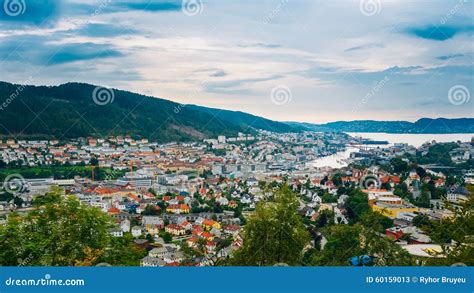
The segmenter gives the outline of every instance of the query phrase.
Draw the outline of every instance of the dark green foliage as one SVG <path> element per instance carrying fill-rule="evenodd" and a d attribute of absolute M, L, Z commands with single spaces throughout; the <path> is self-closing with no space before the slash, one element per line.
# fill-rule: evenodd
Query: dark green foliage
<path fill-rule="evenodd" d="M 439 221 L 433 221 L 429 224 L 424 220 L 420 219 L 420 222 L 424 224 L 422 227 L 428 234 L 435 243 L 440 243 L 442 247 L 445 258 L 432 258 L 427 261 L 427 265 L 436 265 L 449 266 L 458 263 L 463 263 L 468 266 L 474 266 L 474 239 L 472 235 L 474 235 L 474 213 L 472 212 L 474 209 L 474 194 L 471 190 L 471 194 L 469 200 L 456 209 L 448 204 L 448 208 L 454 212 L 454 218 L 446 219 Z"/>
<path fill-rule="evenodd" d="M 370 210 L 370 206 L 368 204 L 368 195 L 357 189 L 349 191 L 349 196 L 345 204 L 347 211 L 348 218 L 351 222 L 355 222 L 359 220 L 362 215 Z"/>
<path fill-rule="evenodd" d="M 449 152 L 457 147 L 457 143 L 441 143 L 433 145 L 429 149 L 428 154 L 422 157 L 419 152 L 416 159 L 418 164 L 438 164 L 448 166 L 452 165 L 453 163 L 449 154 Z M 417 171 L 418 174 L 418 168 Z"/>
<path fill-rule="evenodd" d="M 120 170 L 114 170 L 110 168 L 103 168 L 87 166 L 69 166 L 63 165 L 61 166 L 49 166 L 27 167 L 12 168 L 8 167 L 0 170 L 0 181 L 10 174 L 19 173 L 25 178 L 44 178 L 53 177 L 56 179 L 67 179 L 72 178 L 77 175 L 78 176 L 87 178 L 91 178 L 94 169 L 94 178 L 97 180 L 102 180 L 106 179 L 111 180 L 123 176 L 126 171 Z"/>
<path fill-rule="evenodd" d="M 393 167 L 393 171 L 396 173 L 404 173 L 409 171 L 409 167 L 407 162 L 404 161 L 400 158 L 395 158 L 391 160 L 391 164 Z"/>
<path fill-rule="evenodd" d="M 360 240 L 359 235 L 363 229 L 358 225 L 354 226 L 342 225 L 336 225 L 326 229 L 323 233 L 328 241 L 321 252 L 314 254 L 312 264 L 320 266 L 333 266 L 348 265 L 348 259 L 352 256 L 361 255 L 363 251 L 360 247 Z"/>
<path fill-rule="evenodd" d="M 432 222 L 430 221 L 428 216 L 426 215 L 421 215 L 421 214 L 414 217 L 412 222 L 414 226 L 421 227 L 430 227 L 432 226 Z"/>
<path fill-rule="evenodd" d="M 315 222 L 315 224 L 316 228 L 320 229 L 334 224 L 334 213 L 331 211 L 327 210 L 323 210 L 318 216 Z"/>
<path fill-rule="evenodd" d="M 380 237 L 376 232 L 369 228 L 365 228 L 358 224 L 351 226 L 347 225 L 338 225 L 332 226 L 324 230 L 324 234 L 327 238 L 327 242 L 323 249 L 319 252 L 313 253 L 312 265 L 325 266 L 340 266 L 349 265 L 349 258 L 353 256 L 368 255 L 375 256 L 375 266 L 408 266 L 414 264 L 413 258 L 403 249 L 388 238 Z"/>
<path fill-rule="evenodd" d="M 337 197 L 329 193 L 325 192 L 322 196 L 321 198 L 323 203 L 333 203 L 337 202 Z"/>
<path fill-rule="evenodd" d="M 361 220 L 361 224 L 365 227 L 372 230 L 380 233 L 384 233 L 387 228 L 393 227 L 393 220 L 381 214 L 376 212 L 369 211 L 362 215 Z"/>
<path fill-rule="evenodd" d="M 22 198 L 18 196 L 15 196 L 15 195 L 8 192 L 1 192 L 0 190 L 0 201 L 11 202 L 13 199 L 13 203 L 18 207 L 22 207 L 21 206 L 23 203 L 24 202 Z"/>
<path fill-rule="evenodd" d="M 34 197 L 32 203 L 33 206 L 38 207 L 46 205 L 51 205 L 60 203 L 62 200 L 62 189 L 57 187 L 53 187 L 51 191 L 47 192 L 43 195 L 39 195 Z"/>
<path fill-rule="evenodd" d="M 114 224 L 108 215 L 95 208 L 80 204 L 77 199 L 59 197 L 59 190 L 52 190 L 42 207 L 31 212 L 25 218 L 15 214 L 10 214 L 6 224 L 0 227 L 0 264 L 6 266 L 86 266 L 95 265 L 101 262 L 106 262 L 112 265 L 139 265 L 139 261 L 144 255 L 144 251 L 135 248 L 130 237 L 126 235 L 123 239 L 117 239 L 111 236 L 108 231 Z"/>
<path fill-rule="evenodd" d="M 172 241 L 172 235 L 168 232 L 162 232 L 160 235 L 160 237 L 162 237 L 165 243 L 171 243 Z"/>
<path fill-rule="evenodd" d="M 236 252 L 231 262 L 235 265 L 267 266 L 279 263 L 285 263 L 289 265 L 296 265 L 300 264 L 303 257 L 303 249 L 310 242 L 309 234 L 303 224 L 302 219 L 297 212 L 298 202 L 295 194 L 286 184 L 275 193 L 275 201 L 271 202 L 262 202 L 258 204 L 255 213 L 249 218 L 244 230 L 244 246 Z"/>
<path fill-rule="evenodd" d="M 60 138 L 62 139 L 91 136 L 122 135 L 132 134 L 138 138 L 145 137 L 159 142 L 178 141 L 187 141 L 220 135 L 234 135 L 238 132 L 251 132 L 251 127 L 262 127 L 269 122 L 271 130 L 278 129 L 284 131 L 294 129 L 286 124 L 263 119 L 257 123 L 251 123 L 249 118 L 242 119 L 238 117 L 248 117 L 245 113 L 236 113 L 230 115 L 226 112 L 220 114 L 206 108 L 182 105 L 169 101 L 119 90 L 113 90 L 114 96 L 113 102 L 105 105 L 97 105 L 93 99 L 93 92 L 96 87 L 88 84 L 70 83 L 52 87 L 40 86 L 25 86 L 22 91 L 18 91 L 19 86 L 7 83 L 0 82 L 0 101 L 12 100 L 0 116 L 0 134 L 7 136 L 13 134 L 17 137 Z M 10 98 L 14 93 L 18 93 L 17 98 Z"/>
<path fill-rule="evenodd" d="M 426 208 L 430 208 L 430 198 L 428 192 L 422 192 L 422 194 L 417 198 L 413 201 L 413 204 L 419 207 Z"/>

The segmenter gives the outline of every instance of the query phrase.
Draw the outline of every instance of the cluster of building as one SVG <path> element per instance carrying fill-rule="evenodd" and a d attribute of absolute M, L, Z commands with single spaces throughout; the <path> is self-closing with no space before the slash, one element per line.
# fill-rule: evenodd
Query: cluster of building
<path fill-rule="evenodd" d="M 373 145 L 375 144 L 358 145 L 360 141 L 352 144 L 359 146 L 359 151 L 352 153 L 349 161 L 352 163 L 357 163 L 365 165 L 380 164 L 380 165 L 389 164 L 391 159 L 407 155 L 415 156 L 419 153 L 422 158 L 428 155 L 430 148 L 438 144 L 436 141 L 427 142 L 417 148 L 406 143 L 396 143 L 392 145 Z M 450 157 L 451 161 L 456 164 L 465 163 L 470 159 L 474 157 L 474 137 L 471 142 L 454 142 L 458 146 L 445 155 Z"/>
<path fill-rule="evenodd" d="M 340 192 L 340 186 L 358 186 L 368 194 L 368 203 L 371 209 L 394 220 L 395 227 L 388 228 L 385 235 L 395 238 L 400 245 L 429 244 L 432 240 L 413 224 L 413 219 L 420 214 L 436 220 L 454 216 L 444 205 L 444 200 L 432 198 L 430 208 L 421 208 L 394 194 L 393 189 L 403 182 L 415 199 L 421 196 L 420 185 L 431 181 L 436 188 L 448 188 L 447 200 L 454 204 L 459 204 L 468 199 L 468 191 L 462 186 L 446 186 L 446 177 L 442 172 L 426 169 L 426 176 L 422 179 L 414 170 L 405 176 L 390 173 L 378 167 L 359 169 L 348 167 L 334 169 L 330 167 L 317 168 L 312 163 L 315 159 L 342 151 L 349 145 L 360 145 L 361 141 L 342 133 L 276 133 L 261 131 L 256 134 L 241 134 L 230 139 L 223 136 L 201 142 L 159 144 L 129 137 L 83 138 L 61 143 L 57 140 L 43 141 L 22 141 L 8 140 L 0 143 L 0 160 L 13 166 L 91 165 L 112 170 L 106 179 L 98 180 L 76 176 L 72 178 L 21 178 L 22 191 L 15 196 L 22 197 L 22 206 L 16 206 L 11 202 L 0 202 L 0 211 L 6 214 L 9 210 L 28 211 L 34 196 L 45 193 L 53 186 L 62 186 L 68 195 L 74 195 L 83 203 L 100 209 L 114 219 L 117 224 L 109 233 L 115 237 L 122 237 L 129 232 L 137 245 L 148 248 L 148 255 L 140 261 L 143 266 L 210 265 L 227 258 L 244 243 L 241 233 L 247 215 L 253 211 L 257 203 L 269 195 L 263 185 L 270 182 L 287 182 L 300 196 L 300 214 L 310 221 L 315 221 L 323 213 L 330 212 L 336 224 L 349 223 L 346 207 L 347 194 Z M 430 147 L 424 144 L 419 150 L 405 143 L 383 148 L 360 146 L 360 151 L 351 155 L 347 163 L 388 165 L 392 158 L 424 151 Z M 472 144 L 461 144 L 449 155 L 454 156 L 463 151 L 463 159 L 467 150 L 472 158 Z M 466 173 L 465 181 L 473 180 L 472 173 Z M 341 184 L 335 184 L 333 180 L 337 175 Z"/>
<path fill-rule="evenodd" d="M 201 171 L 212 168 L 215 173 L 219 175 L 223 173 L 227 174 L 242 175 L 252 172 L 263 172 L 267 170 L 288 170 L 295 167 L 300 163 L 308 162 L 319 156 L 324 156 L 343 149 L 349 137 L 343 134 L 303 133 L 276 134 L 264 131 L 260 131 L 256 136 L 239 133 L 239 137 L 229 138 L 220 135 L 217 139 L 205 139 L 202 143 L 166 144 L 159 144 L 143 139 L 134 139 L 129 136 L 112 136 L 105 138 L 85 138 L 73 139 L 63 143 L 57 140 L 36 140 L 32 141 L 8 139 L 4 141 L 0 140 L 0 161 L 6 164 L 30 167 L 67 164 L 76 165 L 95 163 L 102 167 L 108 167 L 120 170 L 126 170 L 132 166 L 149 167 L 157 167 L 163 170 L 172 171 L 194 170 Z M 223 155 L 215 155 L 212 150 L 221 150 L 225 151 Z M 253 142 L 250 144 L 242 144 L 246 142 Z"/>

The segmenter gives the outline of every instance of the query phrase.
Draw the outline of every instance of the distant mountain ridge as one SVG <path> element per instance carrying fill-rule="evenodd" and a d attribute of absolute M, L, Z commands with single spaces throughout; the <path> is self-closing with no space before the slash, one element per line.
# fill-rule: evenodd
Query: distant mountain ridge
<path fill-rule="evenodd" d="M 193 105 L 183 105 L 167 100 L 116 89 L 112 89 L 112 96 L 105 96 L 105 100 L 94 100 L 95 91 L 102 88 L 90 84 L 80 83 L 68 83 L 57 86 L 43 86 L 17 85 L 0 81 L 0 137 L 27 138 L 48 138 L 65 139 L 92 136 L 123 135 L 146 138 L 159 142 L 184 141 L 200 140 L 220 135 L 233 136 L 239 132 L 255 133 L 257 129 L 283 133 L 288 132 L 315 131 L 332 132 L 336 131 L 349 132 L 427 133 L 474 133 L 474 118 L 446 119 L 442 118 L 436 119 L 423 118 L 413 123 L 404 121 L 342 121 L 323 124 L 288 122 L 280 122 L 242 112 L 210 108 Z"/>
<path fill-rule="evenodd" d="M 122 135 L 129 135 L 137 137 L 145 137 L 160 142 L 199 140 L 220 135 L 232 136 L 239 132 L 254 133 L 257 128 L 277 132 L 287 132 L 300 131 L 302 127 L 274 121 L 244 113 L 213 109 L 203 107 L 179 104 L 171 101 L 120 90 L 114 88 L 108 93 L 101 88 L 93 85 L 82 83 L 68 83 L 57 86 L 43 86 L 17 85 L 0 81 L 0 134 L 4 137 L 29 138 L 73 138 L 91 136 Z M 100 90 L 105 95 L 100 97 Z"/>
<path fill-rule="evenodd" d="M 285 123 L 275 121 L 239 111 L 234 111 L 211 108 L 193 105 L 188 105 L 189 108 L 205 112 L 210 114 L 214 117 L 222 121 L 228 121 L 234 124 L 238 125 L 242 127 L 247 127 L 250 125 L 257 129 L 267 130 L 275 132 L 292 132 L 299 131 L 308 130 L 308 128 L 302 125 L 292 125 Z"/>
<path fill-rule="evenodd" d="M 346 121 L 340 121 L 323 124 L 300 123 L 294 122 L 289 122 L 288 125 L 297 126 L 299 125 L 315 131 L 321 131 L 326 132 L 330 131 L 349 132 L 373 132 L 396 133 L 442 134 L 445 133 L 474 133 L 474 118 L 454 118 L 456 119 L 438 118 L 434 119 L 428 118 L 422 118 L 415 122 L 399 121 L 378 121 L 368 120 Z"/>

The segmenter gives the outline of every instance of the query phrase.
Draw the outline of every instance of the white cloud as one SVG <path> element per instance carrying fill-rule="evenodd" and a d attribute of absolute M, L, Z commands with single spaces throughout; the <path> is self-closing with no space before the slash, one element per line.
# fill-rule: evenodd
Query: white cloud
<path fill-rule="evenodd" d="M 74 42 L 89 42 L 112 45 L 124 53 L 122 57 L 104 60 L 79 61 L 75 64 L 45 69 L 41 81 L 48 84 L 65 82 L 74 77 L 81 81 L 95 83 L 99 81 L 109 85 L 177 101 L 245 111 L 275 119 L 317 122 L 322 121 L 360 119 L 409 119 L 437 114 L 444 116 L 474 116 L 469 107 L 449 108 L 450 113 L 436 111 L 446 108 L 442 102 L 452 84 L 467 80 L 464 72 L 455 74 L 432 69 L 444 66 L 472 66 L 472 34 L 460 35 L 442 42 L 422 39 L 404 33 L 404 28 L 438 23 L 442 16 L 449 12 L 454 2 L 440 1 L 382 1 L 380 13 L 371 17 L 361 14 L 358 1 L 312 1 L 308 0 L 282 1 L 226 1 L 208 0 L 201 15 L 190 17 L 178 11 L 156 12 L 136 10 L 104 12 L 93 16 L 93 23 L 120 25 L 140 33 L 109 37 L 80 36 L 69 33 L 54 41 L 63 44 Z M 71 14 L 67 22 L 60 18 L 55 27 L 32 30 L 0 31 L 0 38 L 17 34 L 35 34 L 45 36 L 60 36 L 65 32 L 81 28 L 81 22 L 73 21 L 85 16 Z M 370 104 L 354 114 L 353 107 L 367 93 L 374 81 L 380 80 L 389 68 L 415 67 L 415 71 L 395 73 L 388 85 L 376 95 Z M 268 94 L 275 85 L 285 85 L 292 89 L 293 101 L 282 107 L 272 105 Z M 450 18 L 451 23 L 462 24 L 473 13 L 463 9 Z M 24 81 L 22 74 L 9 74 L 10 81 Z M 424 97 L 437 97 L 429 101 L 433 106 L 419 106 Z M 461 57 L 442 60 L 436 57 L 460 54 Z M 209 74 L 211 69 L 225 74 Z M 205 83 L 204 90 L 195 91 Z M 464 8 L 472 8 L 472 2 Z"/>

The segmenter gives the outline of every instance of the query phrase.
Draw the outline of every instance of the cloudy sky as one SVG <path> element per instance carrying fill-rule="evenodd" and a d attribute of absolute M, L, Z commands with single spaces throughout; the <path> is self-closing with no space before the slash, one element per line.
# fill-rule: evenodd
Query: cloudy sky
<path fill-rule="evenodd" d="M 387 0 L 345 0 L 327 1 L 305 0 L 194 0 L 174 1 L 150 0 L 127 1 L 123 0 L 0 0 L 4 5 L 0 9 L 0 80 L 17 83 L 56 85 L 72 81 L 84 82 L 127 90 L 189 104 L 244 111 L 282 121 L 325 122 L 339 120 L 415 120 L 422 117 L 474 117 L 474 26 L 473 17 L 474 5 L 472 0 L 421 0 L 417 1 Z"/>

